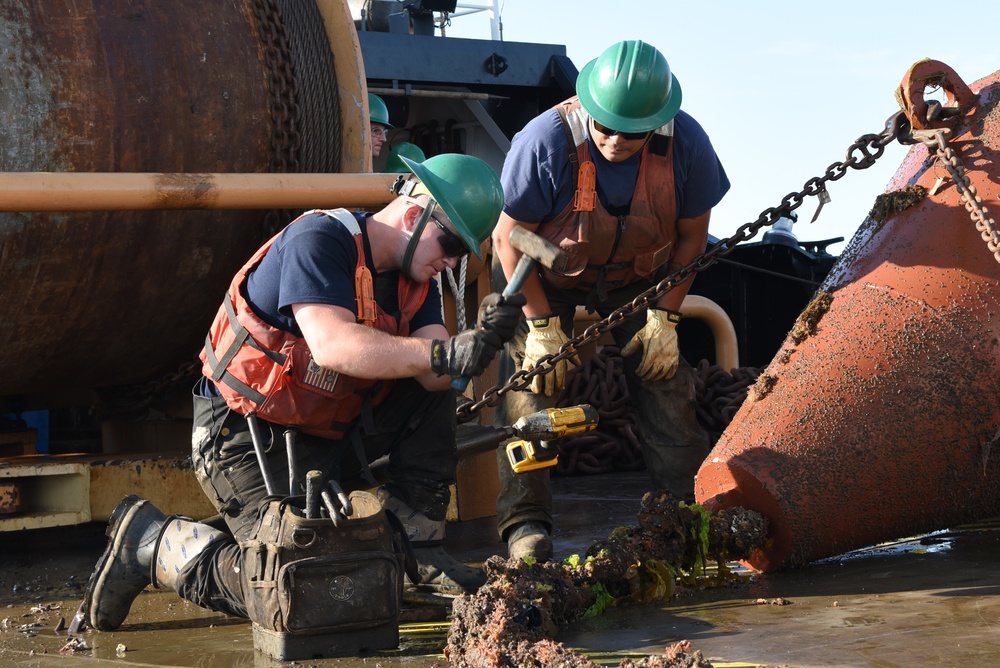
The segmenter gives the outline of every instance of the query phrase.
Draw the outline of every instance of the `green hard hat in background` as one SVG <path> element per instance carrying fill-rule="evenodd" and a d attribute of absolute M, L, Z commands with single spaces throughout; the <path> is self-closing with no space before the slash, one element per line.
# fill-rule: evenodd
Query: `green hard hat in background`
<path fill-rule="evenodd" d="M 673 75 L 665 58 L 657 49 L 640 41 L 622 41 L 606 49 L 599 57 L 585 65 L 577 78 L 576 89 L 581 105 L 596 122 L 606 127 L 626 132 L 647 132 L 657 129 L 671 120 L 680 108 L 682 94 L 678 81 Z"/>
<path fill-rule="evenodd" d="M 390 128 L 395 128 L 389 121 L 389 116 L 387 107 L 383 99 L 377 95 L 369 93 L 368 100 L 370 115 L 369 119 L 371 123 L 376 123 L 384 125 Z"/>
<path fill-rule="evenodd" d="M 390 173 L 406 173 L 411 171 L 403 162 L 400 158 L 405 157 L 420 164 L 426 160 L 424 152 L 415 144 L 408 142 L 401 142 L 392 148 L 386 161 L 385 172 Z"/>
<path fill-rule="evenodd" d="M 503 206 L 503 193 L 500 180 L 493 168 L 479 158 L 462 154 L 440 154 L 419 163 L 401 155 L 401 159 L 410 171 L 417 176 L 428 193 L 446 213 L 460 235 L 477 258 L 482 258 L 480 246 L 490 235 L 497 222 Z"/>

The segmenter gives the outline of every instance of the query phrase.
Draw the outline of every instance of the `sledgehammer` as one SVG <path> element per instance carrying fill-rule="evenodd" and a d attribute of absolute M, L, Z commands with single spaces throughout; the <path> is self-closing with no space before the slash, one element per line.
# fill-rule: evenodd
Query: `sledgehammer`
<path fill-rule="evenodd" d="M 519 259 L 514 271 L 502 293 L 503 298 L 510 297 L 518 293 L 529 275 L 535 269 L 536 263 L 556 272 L 565 272 L 569 257 L 562 249 L 538 235 L 520 226 L 514 226 L 509 235 L 508 239 L 511 246 L 522 253 Z M 463 393 L 471 379 L 467 377 L 458 377 L 451 380 L 451 387 Z"/>

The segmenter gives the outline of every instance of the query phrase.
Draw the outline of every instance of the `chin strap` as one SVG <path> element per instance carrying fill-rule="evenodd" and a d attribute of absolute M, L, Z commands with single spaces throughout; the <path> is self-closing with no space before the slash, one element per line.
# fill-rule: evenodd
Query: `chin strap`
<path fill-rule="evenodd" d="M 429 198 L 427 206 L 423 210 L 416 224 L 405 251 L 401 269 L 403 274 L 412 279 L 413 277 L 410 271 L 411 267 L 412 259 L 425 227 L 436 207 L 437 203 L 433 198 Z"/>

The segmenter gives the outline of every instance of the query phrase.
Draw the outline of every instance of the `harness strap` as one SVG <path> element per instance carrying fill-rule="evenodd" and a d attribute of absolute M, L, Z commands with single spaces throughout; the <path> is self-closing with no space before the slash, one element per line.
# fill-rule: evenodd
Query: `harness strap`
<path fill-rule="evenodd" d="M 372 275 L 367 266 L 359 262 L 355 274 L 355 287 L 357 306 L 357 321 L 365 326 L 373 327 L 377 318 Z M 364 257 L 363 243 L 360 234 L 354 237 L 357 245 L 360 259 Z"/>
<path fill-rule="evenodd" d="M 283 366 L 288 356 L 281 353 L 264 348 L 249 336 L 249 331 L 237 320 L 235 309 L 227 295 L 224 303 L 230 327 L 234 333 L 234 339 L 221 357 L 217 357 L 210 335 L 206 336 L 205 348 L 207 361 L 212 372 L 210 379 L 215 382 L 222 382 L 260 406 L 267 397 L 236 378 L 226 370 L 243 344 L 249 345 L 266 355 L 273 362 L 279 366 Z"/>
<path fill-rule="evenodd" d="M 576 188 L 576 178 L 580 167 L 579 160 L 576 150 L 576 141 L 571 128 L 567 112 L 564 104 L 560 104 L 556 107 L 563 124 L 563 128 L 567 138 L 570 149 L 569 154 L 569 158 L 571 169 L 571 173 L 574 179 L 574 188 Z"/>

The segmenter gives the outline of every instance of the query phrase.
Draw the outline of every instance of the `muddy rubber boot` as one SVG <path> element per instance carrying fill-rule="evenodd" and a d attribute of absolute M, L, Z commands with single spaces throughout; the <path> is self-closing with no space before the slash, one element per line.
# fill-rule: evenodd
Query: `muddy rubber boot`
<path fill-rule="evenodd" d="M 166 517 L 150 503 L 134 495 L 129 495 L 113 511 L 106 534 L 110 539 L 89 581 L 81 608 L 84 622 L 96 630 L 109 631 L 117 629 L 126 618 L 134 600 L 151 581 L 151 564 L 155 555 L 157 540 Z"/>
<path fill-rule="evenodd" d="M 545 563 L 552 559 L 553 551 L 553 544 L 548 532 L 543 524 L 533 521 L 516 524 L 509 534 L 507 541 L 509 558 L 521 560 L 529 556 L 537 563 Z"/>
<path fill-rule="evenodd" d="M 455 559 L 446 553 L 442 545 L 419 547 L 415 546 L 413 550 L 417 561 L 420 578 L 419 584 L 411 583 L 409 576 L 404 576 L 404 587 L 416 590 L 427 590 L 450 596 L 458 596 L 464 593 L 474 593 L 486 583 L 487 577 L 485 571 L 471 567 Z"/>
<path fill-rule="evenodd" d="M 451 557 L 443 548 L 446 524 L 444 520 L 432 520 L 389 492 L 384 486 L 376 489 L 376 494 L 383 507 L 394 514 L 400 521 L 412 546 L 420 577 L 420 583 L 414 583 L 407 574 L 404 578 L 404 587 L 408 589 L 424 590 L 446 595 L 457 596 L 466 593 L 473 593 L 486 582 L 487 577 L 483 570 L 471 567 Z"/>

